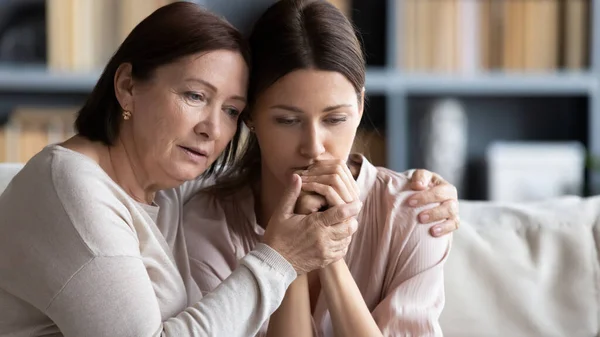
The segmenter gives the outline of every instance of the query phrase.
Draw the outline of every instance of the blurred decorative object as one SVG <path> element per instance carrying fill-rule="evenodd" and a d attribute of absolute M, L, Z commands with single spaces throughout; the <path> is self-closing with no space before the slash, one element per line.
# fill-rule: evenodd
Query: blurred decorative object
<path fill-rule="evenodd" d="M 486 154 L 488 165 L 488 184 L 489 200 L 498 201 L 533 201 L 568 195 L 582 195 L 583 191 L 584 173 L 586 161 L 586 150 L 580 142 L 496 142 L 490 146 Z"/>
<path fill-rule="evenodd" d="M 426 168 L 441 175 L 445 179 L 452 184 L 456 186 L 460 194 L 462 188 L 467 157 L 467 141 L 468 137 L 467 122 L 467 116 L 461 103 L 455 99 L 444 99 L 436 102 L 424 120 L 424 124 L 421 131 L 424 154 L 424 160 Z"/>
<path fill-rule="evenodd" d="M 44 0 L 0 0 L 0 62 L 5 63 L 18 63 L 22 64 L 27 63 L 44 63 L 46 58 L 45 5 Z"/>

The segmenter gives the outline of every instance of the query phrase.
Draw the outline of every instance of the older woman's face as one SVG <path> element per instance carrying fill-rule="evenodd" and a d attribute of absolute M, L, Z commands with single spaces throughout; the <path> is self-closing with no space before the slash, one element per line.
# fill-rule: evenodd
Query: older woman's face
<path fill-rule="evenodd" d="M 121 100 L 122 106 L 132 112 L 132 118 L 123 122 L 122 137 L 129 137 L 139 161 L 146 171 L 156 179 L 182 182 L 193 179 L 203 173 L 220 155 L 235 133 L 240 112 L 245 108 L 248 76 L 248 69 L 242 56 L 236 52 L 220 50 L 187 57 L 174 63 L 158 68 L 151 80 L 140 83 L 133 82 L 129 104 Z"/>

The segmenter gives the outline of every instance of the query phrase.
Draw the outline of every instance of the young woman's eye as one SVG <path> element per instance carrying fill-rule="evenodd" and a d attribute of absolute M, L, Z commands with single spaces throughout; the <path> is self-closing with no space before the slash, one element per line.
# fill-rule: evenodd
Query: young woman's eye
<path fill-rule="evenodd" d="M 299 122 L 297 119 L 285 118 L 276 118 L 276 122 L 279 124 L 288 126 L 289 125 L 293 125 L 298 123 Z"/>
<path fill-rule="evenodd" d="M 324 121 L 329 124 L 334 125 L 340 124 L 346 121 L 348 119 L 345 117 L 330 117 L 332 118 L 328 118 Z"/>
<path fill-rule="evenodd" d="M 206 97 L 204 94 L 195 92 L 186 92 L 185 94 L 186 98 L 192 101 L 197 102 L 204 102 L 206 101 Z"/>

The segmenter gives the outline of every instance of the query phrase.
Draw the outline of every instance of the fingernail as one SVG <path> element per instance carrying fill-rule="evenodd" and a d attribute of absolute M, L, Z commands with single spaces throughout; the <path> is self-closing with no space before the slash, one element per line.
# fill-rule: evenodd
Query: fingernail
<path fill-rule="evenodd" d="M 435 236 L 440 235 L 442 231 L 442 227 L 440 226 L 435 226 L 435 228 L 434 226 L 432 230 Z"/>
<path fill-rule="evenodd" d="M 409 205 L 412 206 L 416 206 L 418 203 L 418 201 L 414 199 L 413 199 L 409 201 Z"/>
<path fill-rule="evenodd" d="M 425 186 L 425 183 L 423 181 L 419 181 L 418 184 L 422 186 Z"/>
<path fill-rule="evenodd" d="M 422 224 L 423 223 L 428 221 L 430 217 L 429 214 L 424 214 L 420 216 Z"/>

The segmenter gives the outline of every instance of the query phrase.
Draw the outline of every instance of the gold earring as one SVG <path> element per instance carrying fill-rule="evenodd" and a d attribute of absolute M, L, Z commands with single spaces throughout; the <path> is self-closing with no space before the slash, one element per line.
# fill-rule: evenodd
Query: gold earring
<path fill-rule="evenodd" d="M 130 119 L 132 115 L 130 111 L 126 110 L 123 110 L 123 111 L 122 115 L 124 120 L 128 120 Z"/>
<path fill-rule="evenodd" d="M 255 127 L 254 126 L 250 126 L 249 129 L 252 133 L 253 132 L 255 131 Z"/>

